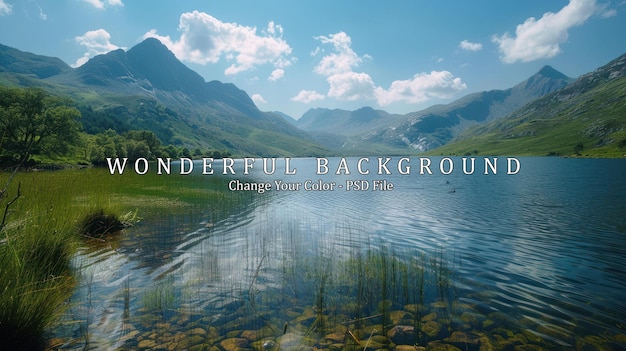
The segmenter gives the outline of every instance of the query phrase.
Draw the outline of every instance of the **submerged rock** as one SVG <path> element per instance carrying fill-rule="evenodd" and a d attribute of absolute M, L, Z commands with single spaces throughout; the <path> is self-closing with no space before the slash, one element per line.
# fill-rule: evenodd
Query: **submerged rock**
<path fill-rule="evenodd" d="M 453 345 L 449 344 L 446 344 L 434 343 L 432 344 L 428 346 L 431 346 L 427 349 L 430 351 L 461 351 L 461 349 Z"/>
<path fill-rule="evenodd" d="M 207 334 L 206 330 L 205 330 L 202 328 L 201 328 L 198 327 L 193 329 L 188 332 L 191 335 L 198 335 L 203 336 Z"/>
<path fill-rule="evenodd" d="M 263 342 L 261 346 L 264 351 L 273 351 L 278 349 L 278 345 L 275 341 L 271 340 L 267 340 Z"/>
<path fill-rule="evenodd" d="M 140 341 L 137 346 L 140 349 L 151 349 L 157 346 L 156 342 L 153 340 L 146 339 Z"/>
<path fill-rule="evenodd" d="M 389 314 L 389 318 L 392 324 L 397 325 L 407 321 L 410 317 L 409 313 L 405 312 L 406 311 L 394 310 L 396 311 L 391 311 Z"/>
<path fill-rule="evenodd" d="M 278 338 L 278 343 L 280 344 L 280 348 L 285 350 L 294 349 L 301 345 L 301 344 L 303 340 L 303 336 L 288 332 L 287 333 L 283 335 Z"/>
<path fill-rule="evenodd" d="M 371 340 L 366 340 L 361 342 L 364 351 L 369 351 L 382 350 L 386 349 L 387 345 L 370 339 Z"/>
<path fill-rule="evenodd" d="M 187 336 L 180 340 L 178 344 L 178 348 L 181 349 L 187 349 L 192 347 L 193 346 L 202 344 L 204 342 L 204 338 L 200 336 L 196 335 L 191 335 L 193 336 Z"/>
<path fill-rule="evenodd" d="M 543 351 L 548 350 L 536 345 L 529 344 L 525 345 L 518 345 L 514 347 L 514 350 L 517 351 Z"/>
<path fill-rule="evenodd" d="M 396 325 L 387 332 L 387 336 L 394 344 L 401 345 L 410 345 L 414 343 L 416 339 L 415 329 L 413 326 L 401 325 Z"/>
<path fill-rule="evenodd" d="M 463 350 L 470 351 L 479 351 L 481 347 L 481 344 L 478 336 L 468 333 L 460 331 L 455 331 L 457 332 L 453 332 L 451 336 L 443 340 L 445 343 L 453 345 Z"/>
<path fill-rule="evenodd" d="M 324 336 L 325 339 L 330 341 L 333 343 L 342 343 L 344 340 L 346 335 L 344 334 L 346 333 L 338 332 L 333 332 L 335 333 L 328 334 Z"/>
<path fill-rule="evenodd" d="M 395 351 L 425 351 L 426 349 L 427 348 L 422 346 L 406 345 L 398 345 L 395 347 Z"/>
<path fill-rule="evenodd" d="M 422 330 L 430 339 L 435 338 L 440 335 L 441 329 L 441 325 L 438 323 L 434 321 L 428 321 L 422 325 Z"/>
<path fill-rule="evenodd" d="M 248 344 L 248 340 L 244 338 L 230 338 L 224 340 L 220 342 L 220 346 L 226 351 L 236 351 L 243 348 L 247 348 Z"/>

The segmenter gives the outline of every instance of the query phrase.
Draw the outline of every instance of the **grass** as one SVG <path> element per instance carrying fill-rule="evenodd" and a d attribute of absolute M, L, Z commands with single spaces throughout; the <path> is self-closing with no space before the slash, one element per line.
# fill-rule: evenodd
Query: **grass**
<path fill-rule="evenodd" d="M 44 342 L 43 335 L 45 328 L 56 319 L 65 307 L 64 302 L 69 298 L 76 283 L 71 265 L 71 258 L 76 246 L 75 233 L 72 223 L 65 220 L 55 208 L 49 208 L 45 211 L 39 212 L 12 213 L 12 220 L 1 230 L 2 240 L 0 247 L 0 284 L 3 288 L 0 292 L 0 337 L 9 349 L 29 350 L 41 348 Z M 25 195 L 29 191 L 24 189 Z"/>
<path fill-rule="evenodd" d="M 572 91 L 573 96 L 570 100 L 560 101 L 553 94 L 537 100 L 505 118 L 471 128 L 460 134 L 456 140 L 426 153 L 428 155 L 467 155 L 472 154 L 489 155 L 546 156 L 573 156 L 617 158 L 626 157 L 626 106 L 623 102 L 626 95 L 626 77 L 621 77 L 593 87 L 587 91 Z"/>
<path fill-rule="evenodd" d="M 19 173 L 9 182 L 11 175 L 6 173 L 0 174 L 0 184 L 9 184 L 0 204 L 3 210 L 8 203 L 15 199 L 5 211 L 7 218 L 6 224 L 0 231 L 0 337 L 8 349 L 31 350 L 42 349 L 45 345 L 45 330 L 56 322 L 67 306 L 67 301 L 80 281 L 72 260 L 78 247 L 85 244 L 80 235 L 101 236 L 122 228 L 122 221 L 136 222 L 140 216 L 166 216 L 171 213 L 208 211 L 214 220 L 219 220 L 229 206 L 237 206 L 241 200 L 234 196 L 210 189 L 205 182 L 187 181 L 192 178 L 129 174 L 122 176 L 112 176 L 103 169 L 71 169 L 51 172 L 29 172 Z M 215 181 L 209 177 L 206 182 Z"/>
<path fill-rule="evenodd" d="M 384 336 L 398 321 L 392 318 L 392 311 L 409 311 L 407 315 L 416 331 L 413 342 L 419 345 L 450 334 L 453 330 L 452 320 L 456 317 L 455 307 L 458 302 L 453 285 L 454 269 L 448 262 L 445 254 L 440 252 L 431 256 L 419 252 L 399 254 L 385 247 L 356 250 L 345 258 L 332 258 L 322 255 L 310 257 L 294 256 L 283 269 L 284 291 L 274 295 L 285 296 L 285 301 L 271 301 L 280 305 L 293 303 L 298 300 L 297 304 L 307 310 L 306 306 L 310 306 L 312 324 L 302 324 L 299 328 L 306 327 L 306 335 L 310 335 L 313 331 L 324 334 L 347 328 L 355 342 L 364 347 L 374 326 Z M 432 309 L 433 304 L 437 305 L 443 326 L 440 334 L 427 338 L 422 331 L 422 320 L 424 312 Z M 298 330 L 297 323 L 290 321 L 289 325 Z M 258 309 L 270 310 L 271 306 L 264 307 L 257 306 Z"/>

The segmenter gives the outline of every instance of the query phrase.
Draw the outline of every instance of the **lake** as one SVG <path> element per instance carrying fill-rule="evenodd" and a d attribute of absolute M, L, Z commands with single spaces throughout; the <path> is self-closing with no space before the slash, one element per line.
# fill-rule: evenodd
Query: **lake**
<path fill-rule="evenodd" d="M 529 345 L 527 349 L 626 350 L 626 160 L 542 158 L 518 158 L 512 173 L 506 158 L 500 157 L 494 171 L 477 156 L 474 174 L 465 174 L 461 158 L 430 158 L 432 174 L 420 174 L 422 164 L 417 156 L 402 164 L 396 157 L 387 164 L 391 174 L 380 174 L 377 157 L 358 164 L 358 158 L 328 158 L 328 173 L 321 172 L 315 158 L 277 160 L 275 172 L 264 172 L 262 161 L 257 159 L 248 175 L 243 174 L 243 160 L 237 160 L 233 166 L 236 174 L 222 175 L 223 166 L 215 161 L 213 175 L 203 175 L 200 160 L 191 175 L 167 174 L 174 187 L 207 186 L 240 197 L 236 205 L 220 211 L 219 204 L 208 203 L 193 212 L 169 215 L 145 214 L 141 222 L 105 242 L 88 244 L 74 260 L 81 273 L 81 284 L 71 302 L 65 321 L 50 331 L 51 337 L 63 339 L 67 348 L 120 349 L 149 349 L 160 345 L 171 350 L 213 345 L 226 349 L 336 349 L 391 348 L 390 344 L 414 344 L 435 348 L 444 344 L 478 350 L 481 345 L 501 349 Z"/>

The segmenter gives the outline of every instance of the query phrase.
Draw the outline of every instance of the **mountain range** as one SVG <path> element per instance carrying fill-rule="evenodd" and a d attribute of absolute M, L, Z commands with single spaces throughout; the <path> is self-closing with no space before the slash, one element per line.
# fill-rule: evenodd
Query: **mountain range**
<path fill-rule="evenodd" d="M 55 94 L 66 95 L 74 100 L 82 114 L 82 122 L 87 132 L 94 133 L 111 128 L 119 133 L 140 129 L 152 130 L 164 143 L 194 147 L 200 146 L 220 150 L 228 150 L 234 154 L 257 156 L 302 156 L 322 154 L 329 152 L 313 140 L 308 134 L 288 123 L 280 115 L 260 111 L 246 93 L 232 84 L 215 81 L 205 82 L 203 78 L 180 62 L 160 41 L 151 38 L 145 40 L 127 51 L 119 49 L 93 58 L 80 67 L 73 69 L 58 59 L 23 52 L 4 46 L 0 47 L 0 84 L 23 86 L 41 86 Z"/>
<path fill-rule="evenodd" d="M 449 143 L 436 150 L 436 154 L 504 154 L 527 155 L 572 155 L 602 157 L 626 157 L 626 53 L 616 59 L 593 71 L 583 75 L 567 86 L 534 100 L 503 118 L 489 123 L 475 126 L 464 131 Z"/>
<path fill-rule="evenodd" d="M 340 147 L 346 154 L 356 148 L 357 153 L 373 145 L 385 146 L 400 153 L 427 151 L 446 144 L 466 128 L 501 118 L 518 109 L 534 99 L 567 86 L 573 80 L 549 66 L 545 66 L 530 78 L 507 90 L 494 90 L 470 94 L 446 105 L 436 105 L 424 110 L 403 115 L 394 115 L 367 107 L 354 111 L 319 109 L 308 110 L 296 123 L 298 127 L 311 133 L 321 143 L 329 147 Z M 330 134 L 334 133 L 341 144 L 332 143 L 333 139 Z"/>
<path fill-rule="evenodd" d="M 43 56 L 0 45 L 0 85 L 27 86 L 40 86 L 55 94 L 69 96 L 81 111 L 84 129 L 91 134 L 114 128 L 118 133 L 139 129 L 152 130 L 163 143 L 230 151 L 233 155 L 252 156 L 305 156 L 338 154 L 345 155 L 439 153 L 490 153 L 491 137 L 512 141 L 512 135 L 538 135 L 537 129 L 520 131 L 515 130 L 515 123 L 537 124 L 541 118 L 546 129 L 558 127 L 559 123 L 544 123 L 562 111 L 568 111 L 566 117 L 577 111 L 578 104 L 593 106 L 598 117 L 609 116 L 611 121 L 600 122 L 590 115 L 580 119 L 582 131 L 577 130 L 570 140 L 560 140 L 570 148 L 572 140 L 585 139 L 579 142 L 597 146 L 619 144 L 624 133 L 624 115 L 624 90 L 622 86 L 623 70 L 624 56 L 601 68 L 577 79 L 570 78 L 549 66 L 544 67 L 528 79 L 508 89 L 487 91 L 470 94 L 450 103 L 406 114 L 392 114 L 366 106 L 353 111 L 337 109 L 317 108 L 309 110 L 297 120 L 282 113 L 260 111 L 246 92 L 232 84 L 205 80 L 182 63 L 158 39 L 147 39 L 127 51 L 117 50 L 94 57 L 78 68 L 72 68 L 57 58 Z M 481 146 L 468 146 L 467 140 L 484 140 Z M 554 154 L 566 154 L 564 147 L 551 147 Z M 559 122 L 569 126 L 575 124 L 570 119 Z M 601 135 L 602 141 L 594 140 L 590 135 Z M 614 133 L 609 139 L 602 131 Z M 516 148 L 505 151 L 515 155 Z M 457 145 L 455 149 L 445 147 Z"/>

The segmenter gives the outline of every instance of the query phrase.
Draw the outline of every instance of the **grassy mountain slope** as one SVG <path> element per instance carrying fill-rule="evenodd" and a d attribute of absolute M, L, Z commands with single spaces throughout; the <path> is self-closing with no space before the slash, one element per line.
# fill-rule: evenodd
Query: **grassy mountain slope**
<path fill-rule="evenodd" d="M 527 103 L 550 92 L 560 89 L 570 83 L 571 79 L 549 66 L 545 66 L 533 76 L 511 88 L 503 90 L 494 90 L 470 94 L 446 105 L 436 105 L 424 110 L 407 114 L 400 123 L 392 125 L 373 134 L 365 136 L 367 141 L 400 146 L 404 145 L 418 151 L 425 151 L 446 144 L 462 131 L 471 126 L 484 123 L 503 117 L 521 107 Z"/>
<path fill-rule="evenodd" d="M 364 107 L 353 111 L 339 109 L 313 108 L 308 111 L 299 119 L 295 121 L 295 125 L 311 134 L 316 141 L 342 155 L 363 155 L 386 154 L 396 155 L 407 154 L 411 151 L 403 144 L 397 145 L 365 140 L 365 135 L 370 135 L 393 124 L 403 116 L 401 115 L 388 113 L 382 110 L 375 110 L 370 107 Z"/>
<path fill-rule="evenodd" d="M 564 87 L 573 80 L 549 66 L 545 66 L 533 76 L 509 89 L 486 91 L 467 95 L 449 104 L 432 106 L 424 110 L 402 115 L 396 115 L 367 107 L 353 111 L 317 108 L 308 111 L 295 123 L 298 127 L 311 133 L 318 142 L 342 154 L 371 154 L 375 153 L 398 154 L 407 154 L 429 150 L 448 143 L 458 134 L 469 127 L 501 118 L 539 97 Z"/>
<path fill-rule="evenodd" d="M 626 54 L 591 73 L 582 76 L 569 86 L 538 99 L 503 119 L 469 129 L 459 135 L 455 141 L 432 151 L 433 154 L 446 154 L 537 155 L 573 155 L 609 157 L 623 157 L 626 153 Z"/>
<path fill-rule="evenodd" d="M 220 150 L 228 150 L 235 155 L 248 156 L 302 156 L 327 154 L 327 150 L 314 141 L 307 133 L 297 128 L 275 114 L 260 111 L 246 93 L 234 85 L 217 81 L 205 82 L 203 78 L 180 62 L 165 46 L 155 39 L 147 39 L 128 51 L 118 50 L 97 56 L 78 68 L 72 69 L 57 59 L 25 53 L 15 49 L 0 46 L 0 84 L 15 86 L 41 86 L 53 94 L 67 96 L 74 100 L 82 114 L 82 121 L 87 133 L 97 133 L 110 128 L 122 133 L 131 130 L 151 129 L 166 144 L 182 145 L 191 148 L 199 147 Z M 42 70 L 33 62 L 41 62 L 46 67 L 55 67 Z"/>
<path fill-rule="evenodd" d="M 61 60 L 57 58 L 42 56 L 22 51 L 6 46 L 0 44 L 0 72 L 9 72 L 27 75 L 31 75 L 37 78 L 42 79 L 62 73 L 71 70 L 71 68 Z"/>
<path fill-rule="evenodd" d="M 364 107 L 354 111 L 338 109 L 315 108 L 308 111 L 297 120 L 296 125 L 300 128 L 306 131 L 312 132 L 331 133 L 346 136 L 355 136 L 387 126 L 401 116 L 390 114 L 382 110 L 375 110 L 370 107 Z"/>

